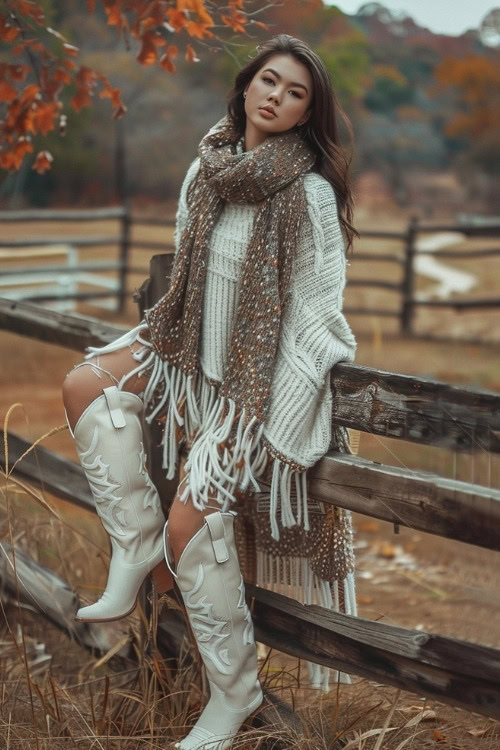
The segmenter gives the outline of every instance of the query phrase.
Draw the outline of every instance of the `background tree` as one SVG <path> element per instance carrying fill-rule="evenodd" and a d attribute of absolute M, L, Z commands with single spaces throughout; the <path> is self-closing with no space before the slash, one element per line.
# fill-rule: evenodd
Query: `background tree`
<path fill-rule="evenodd" d="M 63 93 L 71 86 L 74 90 L 68 104 L 77 112 L 90 104 L 95 93 L 111 102 L 114 118 L 121 118 L 126 110 L 119 87 L 111 85 L 108 77 L 90 66 L 76 63 L 78 48 L 68 42 L 63 33 L 54 29 L 48 22 L 59 15 L 52 4 L 27 0 L 4 0 L 0 16 L 0 39 L 2 43 L 0 69 L 0 100 L 4 109 L 0 131 L 0 166 L 9 170 L 18 170 L 27 154 L 33 151 L 32 136 L 45 135 L 57 128 L 62 135 L 67 131 L 67 115 L 64 108 Z M 201 0 L 153 0 L 149 3 L 138 0 L 101 0 L 97 8 L 105 17 L 108 26 L 114 26 L 128 48 L 135 43 L 138 48 L 136 59 L 141 65 L 150 66 L 156 65 L 170 73 L 176 72 L 175 61 L 181 50 L 171 41 L 181 35 L 186 60 L 193 63 L 200 60 L 190 38 L 221 47 L 228 43 L 224 36 L 224 32 L 243 33 L 251 25 L 265 27 L 264 23 L 253 17 L 260 12 L 250 0 L 227 0 L 227 5 L 221 6 Z M 51 153 L 45 149 L 38 152 L 33 166 L 39 173 L 49 169 L 53 160 Z M 96 11 L 96 0 L 87 0 L 90 14 Z"/>

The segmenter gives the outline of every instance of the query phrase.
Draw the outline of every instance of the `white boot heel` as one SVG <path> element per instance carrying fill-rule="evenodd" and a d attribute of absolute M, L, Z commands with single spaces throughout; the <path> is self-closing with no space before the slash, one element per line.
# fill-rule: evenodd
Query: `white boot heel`
<path fill-rule="evenodd" d="M 237 555 L 233 531 L 234 513 L 215 512 L 206 516 L 203 527 L 192 537 L 182 553 L 175 572 L 168 536 L 168 523 L 164 532 L 166 560 L 182 594 L 190 622 L 206 671 L 210 687 L 210 699 L 196 724 L 188 735 L 174 746 L 180 750 L 225 750 L 231 747 L 233 739 L 243 723 L 262 703 L 263 695 L 258 678 L 257 657 L 251 616 L 245 600 L 244 584 Z"/>
<path fill-rule="evenodd" d="M 112 554 L 106 588 L 101 598 L 94 604 L 78 609 L 75 619 L 79 621 L 97 622 L 116 620 L 126 616 L 135 608 L 138 591 L 146 576 L 163 561 L 162 531 L 165 521 L 158 493 L 147 472 L 140 415 L 143 409 L 143 402 L 137 395 L 119 390 L 116 386 L 103 388 L 103 394 L 93 401 L 80 416 L 73 433 L 78 454 L 93 494 L 98 515 L 111 540 Z"/>

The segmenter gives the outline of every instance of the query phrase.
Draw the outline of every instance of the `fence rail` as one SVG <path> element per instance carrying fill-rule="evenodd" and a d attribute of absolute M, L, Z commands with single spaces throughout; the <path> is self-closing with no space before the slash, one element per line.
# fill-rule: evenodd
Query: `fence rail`
<path fill-rule="evenodd" d="M 414 326 L 415 313 L 418 308 L 427 307 L 447 308 L 463 312 L 468 310 L 500 308 L 500 298 L 433 300 L 420 300 L 415 292 L 415 259 L 420 253 L 416 244 L 421 235 L 443 232 L 458 232 L 469 237 L 500 237 L 500 223 L 421 224 L 416 217 L 411 217 L 405 231 L 364 230 L 360 233 L 362 239 L 384 239 L 401 241 L 403 248 L 403 253 L 376 253 L 356 252 L 353 260 L 394 263 L 402 269 L 402 278 L 398 283 L 381 279 L 349 279 L 349 286 L 384 289 L 399 294 L 399 307 L 394 310 L 357 305 L 346 307 L 345 312 L 350 315 L 372 315 L 398 318 L 401 332 L 408 335 L 419 335 Z M 116 297 L 118 311 L 123 311 L 126 302 L 128 275 L 137 270 L 130 267 L 129 260 L 131 249 L 152 252 L 174 251 L 174 244 L 131 238 L 132 230 L 136 227 L 175 227 L 175 220 L 133 215 L 126 206 L 80 210 L 50 210 L 0 211 L 0 223 L 31 222 L 91 222 L 115 219 L 119 221 L 119 230 L 117 235 L 37 237 L 0 241 L 0 248 L 4 248 L 41 247 L 62 243 L 82 248 L 117 246 L 118 257 L 115 269 L 118 275 L 117 289 L 108 293 L 86 291 L 85 296 L 52 293 L 41 295 L 37 293 L 30 298 L 45 301 L 60 299 L 90 300 L 102 297 Z M 500 255 L 500 247 L 471 250 L 439 250 L 431 252 L 433 258 L 475 259 Z M 72 273 L 76 274 L 87 269 L 82 263 L 74 267 Z"/>
<path fill-rule="evenodd" d="M 495 718 L 500 718 L 500 649 L 399 627 L 304 605 L 249 584 L 246 591 L 251 601 L 257 639 L 288 654 L 405 689 Z M 500 490 L 448 479 L 426 472 L 395 468 L 355 456 L 330 452 L 308 472 L 310 498 L 402 525 L 495 550 L 500 550 Z M 500 451 L 500 393 L 464 388 L 426 378 L 377 370 L 348 363 L 339 363 L 331 373 L 335 421 L 351 428 L 395 438 L 459 450 Z M 124 330 L 92 320 L 55 313 L 32 305 L 0 299 L 0 328 L 75 349 L 110 342 Z M 94 504 L 82 467 L 39 446 L 20 461 L 15 470 L 20 477 L 82 507 L 94 511 Z M 141 289 L 141 304 L 159 296 L 171 258 L 159 255 L 152 260 L 150 282 Z M 22 438 L 8 434 L 9 464 L 13 465 L 30 446 Z M 62 620 L 69 621 L 77 605 L 65 592 L 67 611 Z M 12 574 L 6 571 L 7 584 L 13 587 Z M 161 633 L 167 639 L 168 624 L 163 623 Z"/>

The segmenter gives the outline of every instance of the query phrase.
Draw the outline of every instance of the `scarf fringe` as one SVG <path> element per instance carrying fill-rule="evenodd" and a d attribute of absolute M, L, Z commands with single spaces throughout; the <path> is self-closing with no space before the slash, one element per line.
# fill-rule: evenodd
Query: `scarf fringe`
<path fill-rule="evenodd" d="M 169 480 L 174 478 L 178 464 L 180 443 L 183 436 L 192 444 L 185 467 L 187 476 L 180 499 L 185 503 L 190 495 L 196 509 L 204 510 L 211 499 L 215 499 L 224 512 L 237 500 L 235 492 L 251 490 L 261 493 L 266 486 L 270 495 L 270 517 L 272 536 L 278 542 L 280 538 L 278 519 L 285 529 L 301 523 L 309 531 L 308 503 L 306 470 L 298 470 L 281 458 L 277 457 L 263 437 L 264 425 L 254 416 L 249 419 L 245 407 L 238 416 L 235 402 L 230 398 L 218 395 L 218 388 L 200 372 L 188 375 L 164 361 L 148 341 L 140 335 L 149 325 L 144 321 L 118 339 L 101 348 L 89 347 L 85 359 L 119 350 L 137 341 L 144 346 L 132 355 L 139 365 L 123 376 L 118 386 L 121 391 L 132 375 L 150 374 L 143 395 L 146 422 L 150 424 L 162 410 L 166 410 L 162 442 L 162 465 Z M 262 486 L 257 480 L 262 476 L 272 458 L 271 484 Z M 297 518 L 293 513 L 291 499 L 292 482 L 294 482 L 297 499 Z M 236 441 L 230 453 L 226 443 L 236 426 Z M 162 394 L 153 406 L 153 400 L 156 393 Z"/>
<path fill-rule="evenodd" d="M 332 611 L 339 612 L 340 608 L 339 586 L 343 586 L 345 614 L 357 616 L 354 573 L 348 573 L 343 580 L 330 582 L 320 578 L 311 570 L 307 558 L 295 556 L 277 557 L 258 549 L 257 554 L 257 585 L 301 602 L 305 605 L 316 604 Z M 341 683 L 352 684 L 351 676 L 347 673 L 307 661 L 308 674 L 312 687 L 328 692 L 331 684 Z"/>
<path fill-rule="evenodd" d="M 132 355 L 139 365 L 123 376 L 118 386 L 121 391 L 130 377 L 150 371 L 143 397 L 147 422 L 151 423 L 166 406 L 162 444 L 163 453 L 162 462 L 168 480 L 174 478 L 179 457 L 180 440 L 184 433 L 193 444 L 186 463 L 187 478 L 181 497 L 185 503 L 190 495 L 196 508 L 204 510 L 212 494 L 225 511 L 236 499 L 235 492 L 252 486 L 254 490 L 269 497 L 272 537 L 279 542 L 279 517 L 283 527 L 290 528 L 298 524 L 310 531 L 306 472 L 296 470 L 289 464 L 274 455 L 272 448 L 263 437 L 264 426 L 253 417 L 247 422 L 246 408 L 237 417 L 235 401 L 218 395 L 218 388 L 201 373 L 187 375 L 164 361 L 141 334 L 149 325 L 143 322 L 102 348 L 88 347 L 85 360 L 121 349 L 137 341 L 144 345 Z M 276 557 L 257 549 L 257 584 L 306 604 L 317 604 L 327 609 L 339 612 L 339 586 L 343 586 L 345 613 L 357 616 L 354 573 L 348 573 L 344 580 L 330 582 L 319 578 L 311 569 L 307 558 L 292 556 Z M 350 674 L 307 661 L 309 679 L 312 686 L 327 693 L 331 683 L 351 683 Z M 257 482 L 272 457 L 271 485 Z M 225 444 L 236 424 L 236 437 L 232 455 Z M 294 482 L 296 495 L 296 518 L 293 512 L 290 492 Z M 159 400 L 153 405 L 154 395 L 161 392 Z"/>

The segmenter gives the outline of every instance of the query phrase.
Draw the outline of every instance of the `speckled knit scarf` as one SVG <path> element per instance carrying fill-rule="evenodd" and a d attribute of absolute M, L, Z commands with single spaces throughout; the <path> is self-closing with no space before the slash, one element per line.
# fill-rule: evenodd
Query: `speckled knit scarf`
<path fill-rule="evenodd" d="M 163 359 L 189 377 L 199 370 L 199 348 L 203 297 L 209 239 L 225 202 L 257 204 L 252 236 L 246 253 L 238 306 L 227 364 L 219 394 L 227 399 L 225 409 L 245 410 L 245 424 L 254 418 L 254 422 L 263 423 L 269 406 L 272 378 L 279 337 L 280 321 L 300 227 L 306 212 L 306 199 L 302 176 L 315 163 L 315 155 L 294 130 L 267 138 L 262 144 L 247 152 L 237 154 L 234 147 L 237 137 L 229 118 L 225 115 L 199 144 L 200 165 L 199 176 L 189 191 L 187 224 L 182 234 L 168 293 L 146 314 L 153 345 Z"/>

